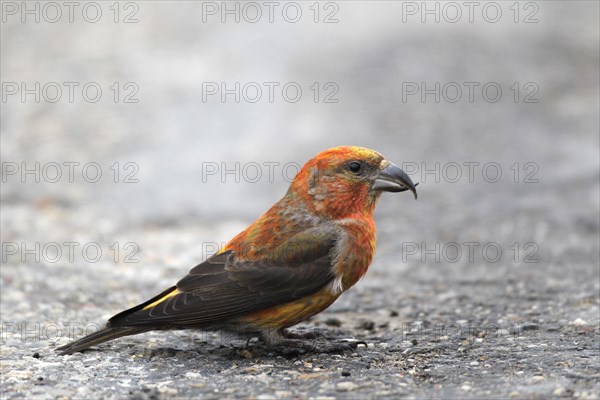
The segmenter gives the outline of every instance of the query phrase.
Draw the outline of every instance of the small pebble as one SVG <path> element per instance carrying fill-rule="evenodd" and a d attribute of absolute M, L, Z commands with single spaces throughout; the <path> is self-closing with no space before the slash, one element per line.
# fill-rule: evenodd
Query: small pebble
<path fill-rule="evenodd" d="M 588 325 L 588 322 L 580 318 L 578 318 L 568 324 L 576 326 L 581 326 Z"/>
<path fill-rule="evenodd" d="M 522 326 L 522 330 L 525 331 L 539 330 L 539 325 L 532 323 L 527 323 L 529 324 L 525 324 Z"/>
<path fill-rule="evenodd" d="M 339 319 L 335 318 L 329 318 L 324 321 L 324 324 L 328 326 L 339 327 L 343 324 L 342 323 Z"/>
<path fill-rule="evenodd" d="M 339 382 L 341 383 L 337 383 L 336 388 L 337 391 L 348 392 L 356 389 L 359 386 L 351 382 Z"/>
<path fill-rule="evenodd" d="M 375 325 L 374 321 L 367 320 L 367 321 L 362 322 L 358 327 L 358 328 L 371 331 L 374 330 L 375 326 Z"/>

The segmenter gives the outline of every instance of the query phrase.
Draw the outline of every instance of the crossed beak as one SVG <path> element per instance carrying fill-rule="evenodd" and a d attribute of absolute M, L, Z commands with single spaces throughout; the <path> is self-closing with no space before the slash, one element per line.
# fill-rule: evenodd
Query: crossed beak
<path fill-rule="evenodd" d="M 400 168 L 394 164 L 386 161 L 383 168 L 380 169 L 372 187 L 372 191 L 402 192 L 407 190 L 411 190 L 416 200 L 417 198 L 416 186 L 419 184 L 414 184 L 408 175 Z"/>

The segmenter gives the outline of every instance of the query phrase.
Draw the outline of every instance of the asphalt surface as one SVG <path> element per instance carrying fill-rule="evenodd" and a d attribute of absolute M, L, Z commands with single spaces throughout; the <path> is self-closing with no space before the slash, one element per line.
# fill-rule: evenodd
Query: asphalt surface
<path fill-rule="evenodd" d="M 297 23 L 258 21 L 223 22 L 197 2 L 137 2 L 138 8 L 120 8 L 119 21 L 135 11 L 136 24 L 114 23 L 114 11 L 102 2 L 103 20 L 92 24 L 74 14 L 75 21 L 35 22 L 3 8 L 7 21 L 2 23 L 2 82 L 27 83 L 27 89 L 52 82 L 98 83 L 103 97 L 94 104 L 75 91 L 74 100 L 46 101 L 53 93 L 7 95 L 15 86 L 3 86 L 0 156 L 2 160 L 1 231 L 2 236 L 0 377 L 2 398 L 128 398 L 132 399 L 205 398 L 387 398 L 596 399 L 600 397 L 599 7 L 597 2 L 523 2 L 516 18 L 510 2 L 498 2 L 503 18 L 495 24 L 474 13 L 475 21 L 435 22 L 392 2 L 338 2 L 320 10 L 319 21 L 334 12 L 337 24 L 315 23 L 310 3 L 301 3 L 303 19 Z M 294 328 L 308 346 L 269 348 L 257 340 L 219 333 L 183 331 L 151 333 L 120 339 L 79 354 L 59 357 L 53 349 L 102 325 L 112 315 L 159 293 L 260 215 L 285 192 L 295 168 L 320 151 L 344 143 L 376 148 L 420 181 L 418 202 L 405 193 L 384 195 L 375 214 L 378 231 L 377 255 L 366 277 L 323 313 Z M 295 82 L 304 90 L 302 99 L 249 102 L 240 91 L 240 102 L 205 93 L 214 82 L 239 83 Z M 440 99 L 411 90 L 437 87 Z M 469 81 L 477 83 L 472 102 L 467 97 Z M 462 89 L 463 98 L 451 102 L 456 85 Z M 496 87 L 503 91 L 500 100 L 490 101 Z M 314 102 L 313 82 L 319 82 L 318 102 Z M 337 87 L 334 104 L 323 101 Z M 114 101 L 114 81 L 121 90 L 118 102 Z M 124 104 L 125 93 L 140 101 Z M 69 165 L 74 167 L 73 183 L 68 179 Z M 54 180 L 57 163 L 63 175 Z"/>

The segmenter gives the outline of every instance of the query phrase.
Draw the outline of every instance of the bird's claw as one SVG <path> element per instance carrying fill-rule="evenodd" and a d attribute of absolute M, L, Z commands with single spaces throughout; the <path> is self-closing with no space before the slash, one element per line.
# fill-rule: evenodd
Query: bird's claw
<path fill-rule="evenodd" d="M 315 339 L 318 337 L 320 337 L 324 335 L 318 330 L 289 331 L 291 330 L 282 330 L 281 333 L 285 339 Z"/>
<path fill-rule="evenodd" d="M 287 355 L 294 354 L 292 355 L 305 354 L 319 354 L 342 353 L 348 351 L 353 351 L 357 347 L 345 342 L 315 341 L 309 343 L 303 340 L 295 339 L 286 339 L 279 344 L 280 345 L 274 347 L 275 350 Z"/>

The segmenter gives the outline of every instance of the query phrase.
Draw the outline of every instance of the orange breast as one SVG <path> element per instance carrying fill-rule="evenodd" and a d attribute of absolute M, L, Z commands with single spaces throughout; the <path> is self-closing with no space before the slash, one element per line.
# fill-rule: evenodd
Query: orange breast
<path fill-rule="evenodd" d="M 372 261 L 375 251 L 376 238 L 375 233 L 375 226 L 371 217 L 364 218 L 358 217 L 345 219 L 343 226 L 348 238 L 345 242 L 345 246 L 341 247 L 339 253 L 337 260 L 337 264 L 333 266 L 333 270 L 336 276 L 342 278 L 344 291 L 351 287 L 363 277 Z"/>

